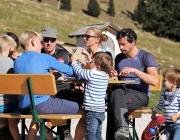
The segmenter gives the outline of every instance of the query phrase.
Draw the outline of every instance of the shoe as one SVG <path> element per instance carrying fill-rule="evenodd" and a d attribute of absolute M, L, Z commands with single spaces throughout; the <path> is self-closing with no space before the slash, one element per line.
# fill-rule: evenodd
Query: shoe
<path fill-rule="evenodd" d="M 73 140 L 72 136 L 69 131 L 68 129 L 64 131 L 64 140 Z"/>
<path fill-rule="evenodd" d="M 122 127 L 118 129 L 115 133 L 115 140 L 129 140 L 129 131 L 128 127 Z"/>

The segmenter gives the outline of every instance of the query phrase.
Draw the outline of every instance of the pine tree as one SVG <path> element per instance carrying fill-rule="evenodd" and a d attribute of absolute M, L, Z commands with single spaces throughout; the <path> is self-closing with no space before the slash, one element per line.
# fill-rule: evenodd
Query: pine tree
<path fill-rule="evenodd" d="M 115 16 L 115 13 L 114 4 L 113 0 L 109 0 L 109 4 L 108 2 L 109 6 L 107 13 L 108 14 L 111 16 Z"/>
<path fill-rule="evenodd" d="M 168 38 L 172 40 L 179 41 L 180 41 L 180 31 L 179 33 L 180 27 L 180 15 L 179 13 L 180 9 L 179 4 L 180 6 L 180 0 L 168 1 L 170 0 L 139 0 L 139 2 L 134 15 L 134 19 L 136 18 L 139 23 L 142 24 L 142 29 L 146 31 L 150 32 L 158 36 Z"/>
<path fill-rule="evenodd" d="M 99 3 L 95 0 L 89 0 L 88 7 L 88 11 L 87 11 L 89 15 L 96 17 L 98 17 L 99 16 L 101 11 L 99 10 L 101 10 L 100 7 Z"/>
<path fill-rule="evenodd" d="M 67 11 L 71 11 L 71 0 L 61 0 L 62 5 L 61 5 L 60 9 Z"/>

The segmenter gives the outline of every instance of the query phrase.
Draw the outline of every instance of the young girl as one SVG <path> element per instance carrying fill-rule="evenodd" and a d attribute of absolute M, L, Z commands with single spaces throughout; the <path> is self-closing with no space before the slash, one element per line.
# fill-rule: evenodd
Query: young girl
<path fill-rule="evenodd" d="M 88 140 L 102 140 L 102 134 L 101 136 L 102 128 L 102 124 L 105 118 L 105 98 L 108 82 L 108 78 L 109 78 L 108 74 L 109 72 L 112 68 L 113 62 L 112 57 L 108 54 L 104 52 L 95 52 L 97 53 L 93 54 L 92 59 L 90 62 L 90 68 L 89 70 L 83 69 L 79 66 L 77 62 L 78 58 L 75 54 L 72 54 L 71 58 L 72 62 L 72 66 L 76 74 L 81 76 L 82 78 L 86 80 L 85 93 L 83 105 L 83 108 L 85 108 L 86 116 L 86 131 Z"/>
<path fill-rule="evenodd" d="M 176 69 L 172 69 L 167 71 L 166 71 L 163 76 L 164 80 L 163 81 L 165 90 L 162 93 L 160 97 L 159 104 L 155 107 L 151 118 L 154 119 L 155 119 L 157 113 L 164 110 L 164 114 L 166 121 L 165 120 L 166 136 L 167 140 L 179 140 L 180 134 L 180 88 L 179 90 L 180 84 L 180 70 Z"/>

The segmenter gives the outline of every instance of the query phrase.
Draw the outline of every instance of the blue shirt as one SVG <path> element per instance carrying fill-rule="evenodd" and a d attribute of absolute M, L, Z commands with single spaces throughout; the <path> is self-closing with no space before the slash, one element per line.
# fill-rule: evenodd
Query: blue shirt
<path fill-rule="evenodd" d="M 145 51 L 139 49 L 137 55 L 132 58 L 127 58 L 125 54 L 118 54 L 115 59 L 115 69 L 116 69 L 118 73 L 120 73 L 124 67 L 128 67 L 135 68 L 141 71 L 146 73 L 146 69 L 150 67 L 156 67 L 156 63 L 154 58 L 153 55 Z M 128 84 L 124 85 L 128 88 L 129 88 L 140 91 L 146 93 L 149 97 L 150 95 L 149 85 L 147 84 L 139 78 L 136 74 L 131 73 L 124 76 L 120 76 L 120 80 L 135 80 L 135 84 Z"/>
<path fill-rule="evenodd" d="M 33 51 L 29 51 L 24 53 L 19 57 L 17 58 L 14 63 L 14 72 L 17 74 L 49 74 L 49 70 L 52 69 L 56 70 L 63 73 L 71 76 L 74 74 L 73 71 L 72 67 L 61 62 L 60 62 L 53 57 L 49 55 L 45 54 L 38 53 Z M 21 109 L 30 107 L 30 104 L 29 95 L 20 95 L 19 98 L 19 106 Z M 35 106 L 47 100 L 50 96 L 48 95 L 34 95 Z"/>

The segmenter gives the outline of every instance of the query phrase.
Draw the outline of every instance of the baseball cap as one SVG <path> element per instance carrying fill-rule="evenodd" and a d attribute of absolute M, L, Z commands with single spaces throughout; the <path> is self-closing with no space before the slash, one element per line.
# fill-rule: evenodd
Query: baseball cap
<path fill-rule="evenodd" d="M 45 28 L 43 28 L 41 33 L 42 37 L 46 37 L 57 38 L 57 36 L 58 34 L 56 29 L 55 28 L 47 27 Z"/>

